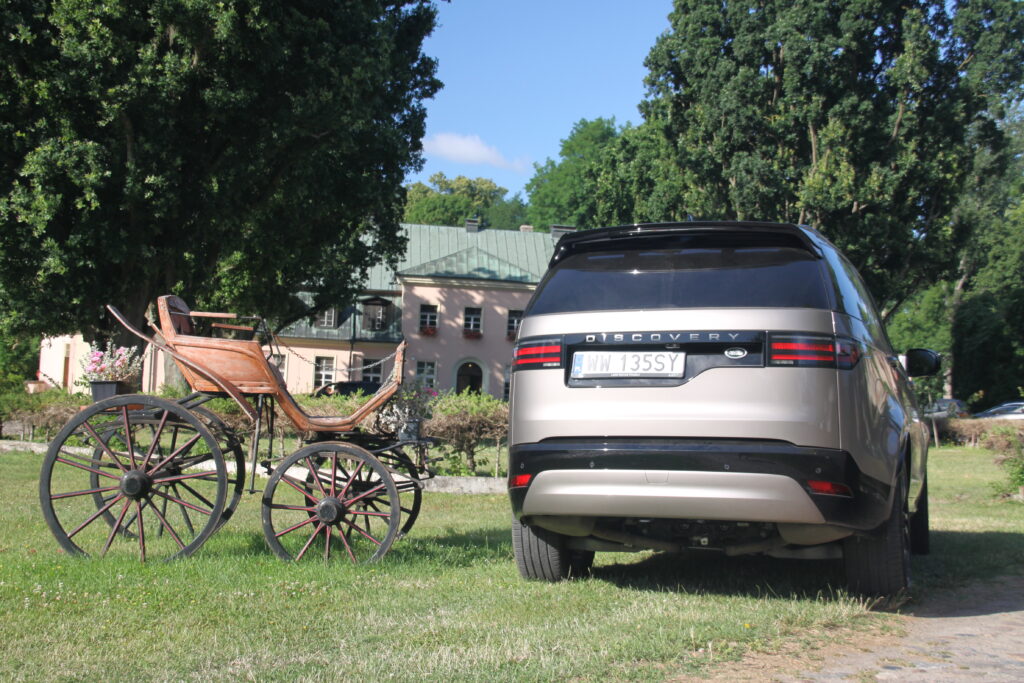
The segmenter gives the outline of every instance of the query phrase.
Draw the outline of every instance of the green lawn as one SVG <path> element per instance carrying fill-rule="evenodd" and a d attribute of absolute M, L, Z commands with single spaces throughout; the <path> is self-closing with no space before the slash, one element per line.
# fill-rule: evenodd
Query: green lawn
<path fill-rule="evenodd" d="M 812 643 L 834 637 L 834 629 L 899 628 L 894 616 L 872 612 L 837 588 L 842 578 L 838 563 L 707 556 L 599 555 L 593 578 L 554 585 L 521 581 L 512 561 L 508 505 L 504 497 L 428 494 L 416 528 L 378 565 L 356 567 L 313 560 L 287 565 L 267 551 L 259 526 L 258 496 L 246 496 L 236 516 L 193 557 L 172 563 L 143 563 L 121 559 L 78 560 L 61 554 L 42 519 L 37 500 L 38 455 L 0 453 L 0 642 L 4 643 L 0 680 L 199 679 L 309 680 L 434 679 L 475 680 L 658 680 L 701 671 L 752 650 L 773 650 L 783 642 Z M 933 451 L 931 468 L 933 555 L 915 559 L 916 595 L 942 591 L 967 581 L 1020 570 L 1024 563 L 1024 504 L 993 499 L 991 484 L 1003 475 L 983 451 L 941 449 Z"/>

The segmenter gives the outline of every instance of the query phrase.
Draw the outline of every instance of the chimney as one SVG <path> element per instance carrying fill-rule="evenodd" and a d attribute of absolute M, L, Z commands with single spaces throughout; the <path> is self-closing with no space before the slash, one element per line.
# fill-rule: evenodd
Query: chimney
<path fill-rule="evenodd" d="M 526 224 L 524 224 L 519 226 L 519 231 L 522 232 L 533 232 L 534 228 L 534 226 Z"/>
<path fill-rule="evenodd" d="M 467 218 L 465 222 L 466 233 L 478 233 L 480 230 L 480 219 L 475 217 L 473 218 Z"/>
<path fill-rule="evenodd" d="M 576 232 L 576 228 L 571 226 L 557 225 L 550 225 L 551 240 L 555 243 L 564 235 Z"/>

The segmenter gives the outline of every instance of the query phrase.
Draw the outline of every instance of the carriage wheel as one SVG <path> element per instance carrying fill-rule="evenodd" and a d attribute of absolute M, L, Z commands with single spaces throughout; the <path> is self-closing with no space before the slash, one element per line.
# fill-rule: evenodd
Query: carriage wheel
<path fill-rule="evenodd" d="M 76 555 L 136 554 L 142 559 L 168 559 L 192 554 L 221 523 L 227 488 L 226 468 L 218 440 L 197 417 L 178 404 L 151 395 L 118 396 L 95 403 L 81 411 L 55 437 L 44 460 L 40 477 L 40 500 L 45 519 L 63 550 Z"/>
<path fill-rule="evenodd" d="M 398 534 L 401 514 L 398 491 L 390 474 L 372 454 L 352 444 L 328 442 L 306 446 L 285 459 L 275 470 L 264 491 L 262 511 L 264 533 L 270 549 L 284 560 L 297 560 L 307 556 L 340 557 L 355 563 L 373 562 L 381 558 L 390 548 Z"/>
<path fill-rule="evenodd" d="M 218 530 L 231 518 L 241 498 L 244 489 L 245 471 L 245 461 L 241 443 L 221 419 L 214 413 L 202 407 L 194 407 L 189 410 L 201 420 L 217 439 L 226 463 L 233 462 L 234 467 L 226 469 L 228 495 L 217 526 Z M 112 527 L 116 524 L 116 518 L 105 505 L 110 499 L 101 492 L 102 486 L 99 472 L 90 472 L 90 488 L 94 489 L 93 500 L 97 509 L 104 509 L 102 516 L 105 522 Z M 194 428 L 190 425 L 172 422 L 164 426 L 164 439 L 168 448 L 173 450 L 187 439 Z M 154 415 L 142 413 L 137 416 L 136 424 L 146 425 L 154 436 L 162 421 Z M 101 438 L 105 445 L 118 432 L 114 429 L 103 434 Z M 103 447 L 98 445 L 94 449 L 94 458 L 98 460 L 102 457 Z M 127 538 L 135 538 L 132 531 L 123 528 L 121 533 Z M 165 499 L 159 506 L 164 515 L 170 503 Z M 162 535 L 165 529 L 161 526 L 155 533 Z M 187 520 L 186 524 L 191 526 L 191 520 Z"/>
<path fill-rule="evenodd" d="M 420 480 L 419 471 L 414 464 L 402 450 L 396 450 L 379 453 L 377 457 L 398 476 L 393 476 L 400 498 L 400 508 L 402 515 L 402 523 L 399 534 L 399 538 L 404 537 L 412 528 L 418 516 L 422 502 L 422 484 Z"/>

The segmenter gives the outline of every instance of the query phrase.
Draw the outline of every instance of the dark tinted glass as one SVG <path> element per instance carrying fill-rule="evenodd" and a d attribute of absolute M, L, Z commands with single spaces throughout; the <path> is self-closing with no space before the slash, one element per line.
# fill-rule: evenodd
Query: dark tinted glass
<path fill-rule="evenodd" d="M 705 247 L 696 248 L 631 249 L 577 254 L 569 257 L 546 275 L 526 312 L 533 315 L 599 310 L 729 307 L 774 307 L 829 308 L 820 261 L 805 250 L 786 247 Z"/>

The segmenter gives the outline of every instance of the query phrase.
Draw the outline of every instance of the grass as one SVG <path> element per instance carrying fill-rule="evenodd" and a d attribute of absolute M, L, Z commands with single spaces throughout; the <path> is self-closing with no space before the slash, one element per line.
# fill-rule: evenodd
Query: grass
<path fill-rule="evenodd" d="M 412 679 L 495 680 L 661 680 L 701 672 L 748 652 L 814 644 L 835 637 L 835 629 L 899 629 L 893 615 L 875 613 L 837 588 L 843 579 L 838 563 L 707 556 L 600 555 L 592 578 L 553 585 L 520 580 L 513 563 L 505 497 L 427 494 L 417 526 L 379 565 L 357 566 L 313 561 L 285 564 L 268 552 L 259 527 L 259 496 L 246 496 L 236 516 L 193 557 L 170 563 L 147 563 L 120 558 L 80 560 L 61 554 L 42 519 L 37 501 L 38 455 L 0 453 L 0 529 L 0 637 L 6 656 L 0 658 L 0 680 L 195 679 L 311 680 Z M 1003 476 L 983 450 L 933 450 L 931 473 L 933 555 L 915 559 L 916 594 L 927 594 L 1024 567 L 1024 505 L 992 497 L 992 484 Z"/>

